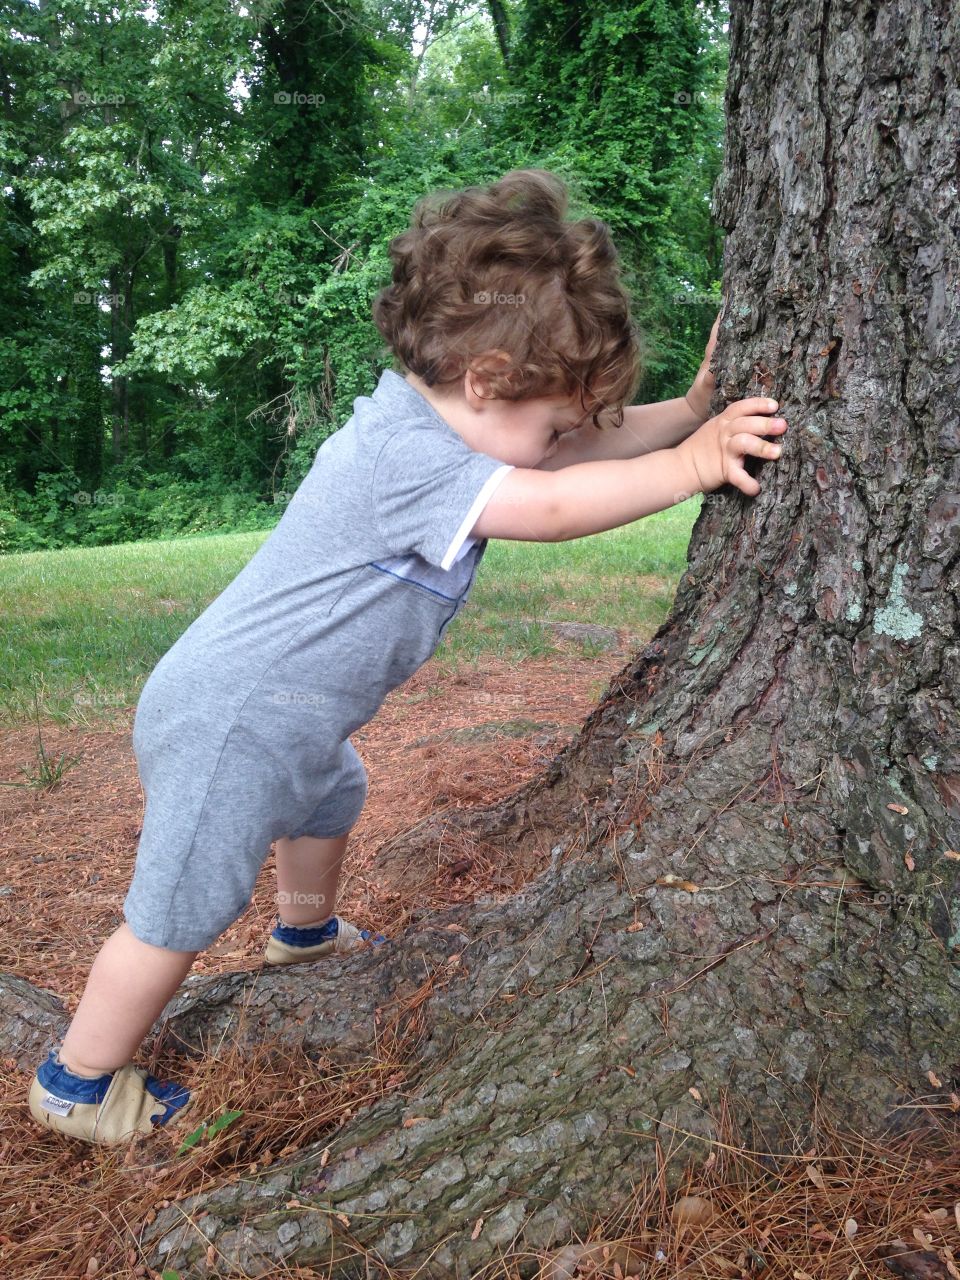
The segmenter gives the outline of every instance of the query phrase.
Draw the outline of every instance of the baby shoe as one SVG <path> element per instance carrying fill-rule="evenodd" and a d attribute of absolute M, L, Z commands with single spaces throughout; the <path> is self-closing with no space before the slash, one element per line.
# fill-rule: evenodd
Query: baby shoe
<path fill-rule="evenodd" d="M 293 926 L 284 924 L 278 915 L 278 922 L 269 939 L 263 957 L 265 964 L 280 965 L 315 959 L 329 954 L 354 952 L 363 949 L 366 944 L 378 945 L 387 941 L 384 935 L 360 928 L 337 916 L 331 916 L 323 925 Z"/>
<path fill-rule="evenodd" d="M 66 1135 L 91 1142 L 108 1144 L 122 1142 L 137 1132 L 150 1133 L 156 1127 L 164 1125 L 193 1100 L 188 1090 L 169 1081 L 160 1081 L 132 1062 L 94 1078 L 79 1076 L 68 1070 L 60 1061 L 58 1049 L 51 1049 L 45 1062 L 40 1065 L 30 1086 L 28 1101 L 31 1114 L 41 1125 Z"/>

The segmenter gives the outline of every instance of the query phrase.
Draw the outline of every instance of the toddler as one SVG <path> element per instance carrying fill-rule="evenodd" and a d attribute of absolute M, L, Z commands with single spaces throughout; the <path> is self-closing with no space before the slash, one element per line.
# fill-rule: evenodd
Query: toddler
<path fill-rule="evenodd" d="M 357 397 L 348 422 L 324 442 L 280 521 L 242 571 L 178 639 L 153 670 L 137 703 L 132 739 L 145 796 L 143 826 L 121 924 L 101 947 L 63 1043 L 50 1049 L 29 1087 L 29 1111 L 45 1127 L 91 1142 L 114 1143 L 166 1123 L 192 1101 L 186 1088 L 150 1076 L 131 1059 L 194 962 L 243 912 L 274 842 L 280 910 L 262 960 L 271 966 L 306 961 L 386 942 L 334 914 L 340 865 L 366 795 L 366 773 L 349 735 L 372 718 L 388 694 L 427 661 L 466 601 L 489 537 L 545 542 L 572 539 L 620 526 L 728 482 L 752 495 L 761 487 L 743 468 L 746 456 L 775 457 L 780 448 L 762 436 L 786 429 L 766 397 L 735 402 L 708 421 L 715 324 L 703 363 L 687 395 L 659 404 L 623 408 L 640 381 L 640 356 L 607 225 L 595 219 L 567 220 L 565 185 L 545 169 L 514 170 L 492 185 L 423 198 L 408 229 L 390 243 L 393 280 L 373 301 L 373 319 L 395 358 L 370 395 Z"/>

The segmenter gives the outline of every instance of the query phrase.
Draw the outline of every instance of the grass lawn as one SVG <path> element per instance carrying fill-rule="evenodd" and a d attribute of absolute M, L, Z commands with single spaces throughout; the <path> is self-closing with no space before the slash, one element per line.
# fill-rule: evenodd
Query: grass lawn
<path fill-rule="evenodd" d="M 251 532 L 0 556 L 0 597 L 4 602 L 0 631 L 0 723 L 23 723 L 38 705 L 42 717 L 68 723 L 91 724 L 108 719 L 114 710 L 135 704 L 146 678 L 159 658 L 247 562 L 269 533 Z M 445 635 L 435 657 L 453 669 L 486 653 L 518 659 L 547 654 L 555 649 L 543 621 L 583 621 L 624 628 L 638 634 L 650 634 L 667 614 L 686 561 L 686 547 L 702 500 L 698 496 L 667 510 L 609 532 L 561 543 L 491 541 L 479 569 L 469 603 Z"/>

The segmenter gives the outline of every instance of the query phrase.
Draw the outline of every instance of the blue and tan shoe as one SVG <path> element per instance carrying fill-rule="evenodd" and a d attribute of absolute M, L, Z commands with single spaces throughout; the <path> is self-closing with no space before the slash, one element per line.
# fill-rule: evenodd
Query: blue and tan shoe
<path fill-rule="evenodd" d="M 160 1081 L 132 1063 L 94 1078 L 79 1076 L 68 1070 L 60 1061 L 58 1049 L 50 1049 L 47 1059 L 38 1069 L 30 1086 L 28 1099 L 31 1115 L 43 1126 L 68 1136 L 94 1143 L 111 1144 L 124 1142 L 136 1133 L 150 1133 L 187 1107 L 193 1100 L 188 1090 L 169 1081 Z"/>
<path fill-rule="evenodd" d="M 332 954 L 354 953 L 367 947 L 379 945 L 387 941 L 384 935 L 360 928 L 337 916 L 332 916 L 324 923 L 297 927 L 284 924 L 278 915 L 278 921 L 267 943 L 263 958 L 265 964 L 282 965 L 312 960 Z"/>

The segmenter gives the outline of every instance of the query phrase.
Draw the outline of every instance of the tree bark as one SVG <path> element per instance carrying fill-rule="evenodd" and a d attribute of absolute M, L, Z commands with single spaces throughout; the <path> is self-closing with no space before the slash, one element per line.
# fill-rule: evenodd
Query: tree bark
<path fill-rule="evenodd" d="M 127 301 L 128 295 L 125 277 L 119 268 L 112 268 L 109 276 L 111 326 L 111 362 L 117 364 L 127 356 L 130 331 Z M 115 463 L 125 457 L 129 446 L 129 386 L 127 377 L 111 374 L 112 411 L 112 458 Z"/>
<path fill-rule="evenodd" d="M 498 45 L 505 68 L 510 69 L 511 63 L 510 51 L 511 37 L 511 31 L 509 15 L 506 7 L 502 0 L 488 0 L 488 6 Z"/>
<path fill-rule="evenodd" d="M 883 1136 L 929 1124 L 956 1125 L 948 1094 L 960 1087 L 960 860 L 960 751 L 957 551 L 960 528 L 960 307 L 957 292 L 960 13 L 942 0 L 767 5 L 746 0 L 733 6 L 725 166 L 715 193 L 715 215 L 726 229 L 724 311 L 715 360 L 727 398 L 774 393 L 789 424 L 782 460 L 753 466 L 764 488 L 754 500 L 729 487 L 705 499 L 670 619 L 612 682 L 576 737 L 539 777 L 493 808 L 427 819 L 382 852 L 421 877 L 436 874 L 439 847 L 481 845 L 531 874 L 521 893 L 419 919 L 381 952 L 286 971 L 203 980 L 171 1004 L 168 1027 L 193 1052 L 243 1014 L 239 1038 L 269 1035 L 354 1062 L 385 1030 L 413 1039 L 418 1057 L 403 1095 L 381 1099 L 334 1136 L 253 1178 L 163 1210 L 143 1238 L 154 1263 L 207 1277 L 207 1244 L 241 1275 L 269 1275 L 279 1260 L 330 1264 L 332 1275 L 365 1274 L 349 1255 L 357 1242 L 389 1266 L 422 1267 L 426 1276 L 470 1275 L 515 1243 L 531 1249 L 566 1241 L 630 1197 L 632 1185 L 670 1149 L 668 1188 L 705 1153 L 728 1115 L 750 1147 L 784 1153 L 817 1141 L 822 1122 Z"/>

